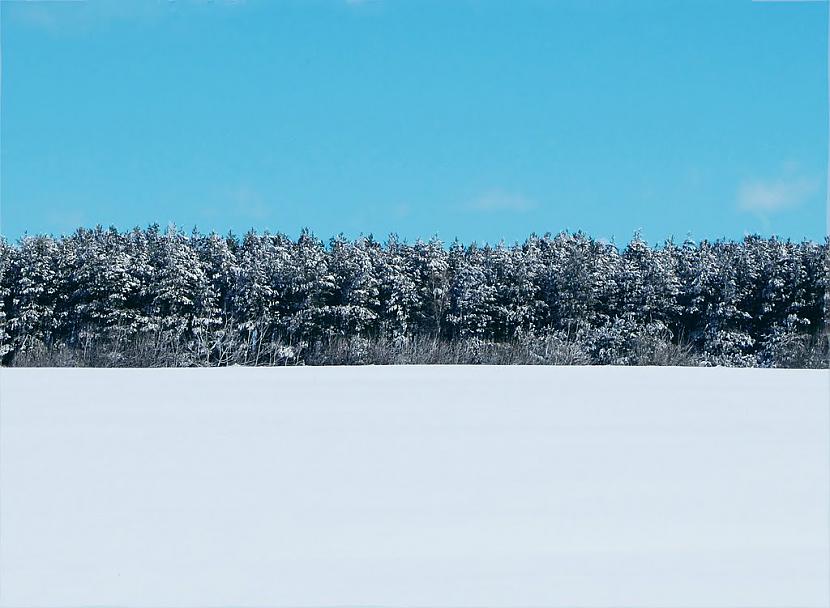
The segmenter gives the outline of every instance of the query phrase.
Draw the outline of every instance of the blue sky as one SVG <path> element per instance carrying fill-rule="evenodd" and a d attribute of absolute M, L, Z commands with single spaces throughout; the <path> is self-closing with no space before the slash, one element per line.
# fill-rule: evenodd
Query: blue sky
<path fill-rule="evenodd" d="M 437 234 L 445 240 L 514 241 L 533 233 L 579 230 L 624 244 L 638 228 L 652 243 L 667 238 L 741 238 L 746 232 L 822 240 L 826 232 L 827 122 L 827 3 L 754 3 L 747 0 L 563 1 L 370 0 L 206 2 L 121 0 L 117 2 L 2 2 L 2 183 L 1 233 L 14 240 L 25 233 L 69 233 L 79 226 L 114 225 L 124 229 L 151 223 L 240 233 L 252 227 L 296 235 L 304 225 L 320 236 L 397 233 L 408 240 Z"/>

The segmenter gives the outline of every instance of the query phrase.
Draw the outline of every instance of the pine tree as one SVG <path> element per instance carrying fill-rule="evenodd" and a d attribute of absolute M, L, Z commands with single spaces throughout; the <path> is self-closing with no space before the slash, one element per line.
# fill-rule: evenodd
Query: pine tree
<path fill-rule="evenodd" d="M 281 234 L 248 232 L 240 242 L 235 236 L 184 234 L 173 226 L 163 232 L 155 224 L 145 230 L 81 229 L 67 237 L 27 236 L 12 246 L 0 238 L 0 356 L 5 364 L 48 359 L 94 365 L 217 365 L 378 360 L 369 347 L 395 350 L 383 360 L 400 360 L 406 350 L 433 349 L 430 360 L 499 361 L 508 360 L 584 362 L 620 364 L 694 362 L 705 365 L 826 366 L 828 359 L 826 312 L 830 241 L 798 243 L 749 235 L 741 242 L 666 243 L 652 248 L 637 235 L 623 250 L 580 233 L 528 238 L 523 244 L 467 247 L 456 241 L 448 248 L 437 238 L 408 245 L 391 235 L 384 246 L 370 237 L 350 240 L 340 235 L 327 246 L 306 230 L 295 241 Z"/>

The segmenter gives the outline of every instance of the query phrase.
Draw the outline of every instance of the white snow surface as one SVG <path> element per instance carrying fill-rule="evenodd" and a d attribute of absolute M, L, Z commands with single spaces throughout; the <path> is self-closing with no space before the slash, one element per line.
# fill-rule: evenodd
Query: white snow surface
<path fill-rule="evenodd" d="M 179 369 L 164 370 L 4 369 L 0 372 L 0 606 L 187 606 L 652 607 L 826 607 L 830 602 L 829 492 L 830 376 L 827 371 L 683 368 L 402 366 L 378 367 Z"/>

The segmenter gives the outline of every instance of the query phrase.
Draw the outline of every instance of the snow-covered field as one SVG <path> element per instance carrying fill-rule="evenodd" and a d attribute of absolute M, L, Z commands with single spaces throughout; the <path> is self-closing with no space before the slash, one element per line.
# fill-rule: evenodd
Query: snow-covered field
<path fill-rule="evenodd" d="M 0 374 L 0 605 L 5 606 L 638 606 L 827 606 L 830 601 L 828 498 L 830 375 L 825 371 L 645 368 L 458 367 L 314 368 L 156 370 L 4 369 Z"/>

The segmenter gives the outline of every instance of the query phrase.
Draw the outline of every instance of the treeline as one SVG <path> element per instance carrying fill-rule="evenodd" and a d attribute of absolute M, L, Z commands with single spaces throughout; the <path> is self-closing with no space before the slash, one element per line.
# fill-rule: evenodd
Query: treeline
<path fill-rule="evenodd" d="M 828 243 L 794 242 L 750 236 L 739 242 L 670 242 L 652 248 L 637 236 L 623 248 L 576 233 L 536 236 L 510 246 L 446 245 L 437 239 L 407 243 L 392 236 L 383 244 L 370 237 L 351 240 L 339 236 L 326 243 L 305 231 L 295 240 L 284 235 L 250 232 L 241 238 L 150 227 L 146 230 L 82 229 L 67 237 L 31 236 L 12 244 L 0 240 L 0 351 L 4 365 L 150 366 L 417 363 L 663 364 L 798 367 L 827 367 L 829 354 L 824 304 L 828 287 Z"/>

